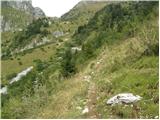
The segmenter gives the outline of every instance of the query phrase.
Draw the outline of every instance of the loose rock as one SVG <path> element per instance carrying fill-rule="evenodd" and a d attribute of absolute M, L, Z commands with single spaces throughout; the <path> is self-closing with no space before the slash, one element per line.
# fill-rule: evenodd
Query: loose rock
<path fill-rule="evenodd" d="M 109 99 L 106 103 L 109 105 L 119 104 L 123 103 L 127 104 L 130 103 L 134 103 L 142 99 L 143 98 L 137 95 L 135 96 L 131 93 L 122 93 L 120 94 L 119 94 Z"/>
<path fill-rule="evenodd" d="M 87 108 L 86 106 L 82 112 L 82 114 L 85 114 L 89 112 L 88 106 Z"/>

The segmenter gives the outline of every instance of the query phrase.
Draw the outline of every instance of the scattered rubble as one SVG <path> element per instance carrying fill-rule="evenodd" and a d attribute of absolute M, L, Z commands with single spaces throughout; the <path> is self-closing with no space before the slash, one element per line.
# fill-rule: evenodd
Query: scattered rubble
<path fill-rule="evenodd" d="M 85 77 L 84 75 L 84 81 L 90 82 L 91 76 L 90 75 L 86 75 Z"/>

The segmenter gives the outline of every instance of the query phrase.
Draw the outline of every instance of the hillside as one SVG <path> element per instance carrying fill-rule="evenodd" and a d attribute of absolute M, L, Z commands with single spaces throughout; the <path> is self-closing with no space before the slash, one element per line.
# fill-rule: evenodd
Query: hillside
<path fill-rule="evenodd" d="M 9 31 L 20 31 L 26 26 L 31 23 L 33 19 L 36 19 L 41 17 L 45 17 L 45 15 L 43 11 L 39 8 L 34 8 L 32 5 L 32 1 L 28 0 L 29 1 L 2 1 L 1 4 L 1 18 L 2 22 L 1 27 L 2 32 Z"/>
<path fill-rule="evenodd" d="M 56 41 L 56 42 L 35 47 L 27 51 L 2 61 L 2 87 L 7 86 L 7 94 L 2 94 L 2 118 L 42 118 L 46 119 L 61 118 L 99 118 L 108 119 L 137 118 L 150 119 L 159 118 L 159 83 L 158 78 L 159 50 L 158 31 L 159 27 L 158 21 L 159 15 L 158 10 L 160 5 L 155 1 L 140 1 L 136 2 L 133 1 L 129 2 L 117 2 L 102 4 L 104 2 L 79 2 L 70 12 L 65 14 L 60 20 L 51 20 L 48 18 L 39 19 L 39 21 L 29 25 L 26 31 L 22 31 L 23 35 L 17 33 L 17 38 L 25 37 L 23 43 L 31 39 L 24 36 L 27 35 L 34 37 L 46 33 L 46 37 L 53 36 L 54 31 L 59 37 L 50 37 Z M 140 96 L 143 98 L 135 103 L 125 104 L 107 105 L 107 100 L 120 93 L 132 93 Z M 30 66 L 33 66 L 33 70 L 16 82 L 10 84 L 11 79 L 15 77 L 17 73 L 25 69 Z M 69 32 L 66 28 L 66 23 L 67 21 L 75 23 L 81 21 L 83 17 L 85 22 L 74 27 L 69 23 L 68 28 L 73 27 L 73 29 Z M 18 46 L 16 45 L 24 46 L 16 40 L 11 45 Z M 94 9 L 91 13 L 85 12 L 85 8 L 89 9 Z M 70 33 L 62 36 L 61 30 Z M 40 24 L 43 29 L 40 28 L 38 23 L 44 23 Z M 100 8 L 95 4 L 100 4 Z M 80 17 L 76 17 L 79 12 Z M 46 26 L 44 21 L 48 21 Z M 48 26 L 50 20 L 52 24 Z M 35 30 L 35 32 L 30 32 L 30 30 Z M 54 27 L 58 25 L 58 29 Z M 4 66 L 8 66 L 6 70 Z M 37 27 L 37 29 L 31 29 Z"/>
<path fill-rule="evenodd" d="M 26 67 L 26 63 L 22 62 L 24 63 L 23 65 L 19 65 L 20 60 L 15 60 L 19 57 L 24 53 L 25 54 L 27 53 L 28 55 L 24 55 L 25 58 L 27 58 L 25 56 L 31 56 L 31 59 L 33 54 L 29 55 L 30 54 L 31 53 L 26 51 L 32 51 L 32 49 L 36 49 L 38 47 L 43 47 L 43 45 L 48 44 L 53 44 L 50 46 L 55 46 L 60 44 L 64 41 L 71 40 L 71 36 L 74 34 L 78 27 L 79 26 L 83 24 L 86 24 L 87 22 L 95 13 L 97 11 L 104 7 L 107 3 L 108 2 L 87 2 L 84 1 L 80 2 L 72 9 L 65 15 L 63 15 L 60 19 L 48 18 L 43 18 L 34 20 L 26 27 L 20 31 L 17 31 L 13 33 L 11 32 L 2 32 L 2 59 L 4 64 L 2 64 L 2 68 L 7 65 L 3 71 L 2 72 L 5 78 L 8 75 L 19 72 L 25 68 Z M 25 12 L 28 13 L 33 13 L 31 10 L 33 9 L 31 5 L 31 0 L 30 2 L 28 1 L 29 2 L 25 2 L 19 3 L 14 2 L 8 3 L 7 1 L 7 6 L 11 6 L 16 9 L 20 14 L 21 12 L 21 8 L 24 12 L 24 6 L 28 6 Z M 71 21 L 68 19 L 62 19 L 70 17 L 70 19 L 74 19 L 75 15 L 72 16 L 72 14 L 77 14 L 77 12 L 79 12 L 80 16 L 76 16 L 76 20 L 75 21 Z M 10 66 L 13 66 L 18 68 L 18 72 L 16 69 L 11 70 L 7 68 Z M 33 61 L 36 60 L 32 58 L 28 64 L 33 65 Z M 9 11 L 7 11 L 11 13 L 4 13 L 5 15 L 6 16 L 10 14 L 14 15 Z M 20 11 L 15 7 L 18 3 L 19 7 Z M 3 6 L 1 11 L 6 10 Z M 22 22 L 18 22 L 18 24 L 22 23 L 24 25 L 26 24 Z M 14 19 L 14 16 L 9 16 L 13 19 Z M 48 56 L 47 59 L 50 59 L 50 56 Z M 13 21 L 17 21 L 16 19 Z M 83 20 L 81 19 L 84 18 Z M 23 61 L 23 56 L 22 59 Z"/>
<path fill-rule="evenodd" d="M 70 11 L 61 16 L 61 19 L 64 21 L 69 21 L 75 24 L 82 25 L 86 24 L 89 20 L 89 19 L 93 17 L 95 13 L 104 7 L 105 5 L 110 3 L 111 2 L 99 1 L 101 2 L 91 1 L 80 1 L 77 5 L 73 7 Z"/>
<path fill-rule="evenodd" d="M 2 59 L 5 58 L 5 59 L 10 57 L 12 53 L 11 52 L 11 51 L 14 52 L 13 48 L 11 44 L 14 44 L 14 39 L 17 39 L 16 34 L 21 34 L 24 30 L 25 32 L 26 27 L 30 25 L 34 21 L 41 18 L 45 17 L 45 15 L 43 11 L 39 8 L 34 8 L 32 5 L 32 1 L 28 0 L 29 1 L 2 1 L 1 4 L 1 23 L 2 47 Z M 19 39 L 23 39 L 23 37 L 22 37 Z M 20 40 L 16 40 L 16 42 L 18 41 Z M 19 46 L 18 44 L 17 47 Z"/>

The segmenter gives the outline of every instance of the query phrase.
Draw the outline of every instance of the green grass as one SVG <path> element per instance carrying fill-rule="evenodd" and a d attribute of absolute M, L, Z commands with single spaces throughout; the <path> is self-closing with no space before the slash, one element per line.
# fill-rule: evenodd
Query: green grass
<path fill-rule="evenodd" d="M 53 56 L 56 48 L 57 47 L 56 44 L 52 43 L 54 44 L 45 45 L 47 46 L 42 46 L 42 47 L 31 50 L 30 51 L 32 52 L 27 53 L 24 55 L 17 55 L 15 59 L 15 56 L 11 57 L 13 58 L 13 60 L 9 59 L 10 60 L 2 60 L 2 76 L 5 76 L 13 73 L 17 73 L 28 67 L 35 64 L 32 62 L 37 59 L 41 59 L 42 61 L 45 60 L 49 60 L 51 56 L 52 57 Z M 19 64 L 19 61 L 22 62 L 22 65 Z"/>
<path fill-rule="evenodd" d="M 99 93 L 100 99 L 97 104 L 97 109 L 102 116 L 102 118 L 136 118 L 135 112 L 133 108 L 130 106 L 125 107 L 124 105 L 117 105 L 113 107 L 109 106 L 106 105 L 106 101 L 110 98 L 117 94 L 122 93 L 130 92 L 136 95 L 139 95 L 144 98 L 139 103 L 138 101 L 137 105 L 140 109 L 137 116 L 139 118 L 153 118 L 159 114 L 159 107 L 158 109 L 159 104 L 158 100 L 159 96 L 158 87 L 158 55 L 157 57 L 153 56 L 149 57 L 143 57 L 137 61 L 138 62 L 132 64 L 129 68 L 123 67 L 112 73 L 108 73 L 107 75 L 99 75 L 97 82 L 97 84 L 99 87 Z"/>
<path fill-rule="evenodd" d="M 100 114 L 100 118 L 153 118 L 158 115 L 159 111 L 158 106 L 159 108 L 158 73 L 158 66 L 159 56 L 153 53 L 155 45 L 158 45 L 158 38 L 157 25 L 152 26 L 153 22 L 155 23 L 155 18 L 149 23 L 145 21 L 135 35 L 131 37 L 118 39 L 120 37 L 118 33 L 115 37 L 113 31 L 109 31 L 111 34 L 106 37 L 105 32 L 98 37 L 95 33 L 102 33 L 101 30 L 97 31 L 93 30 L 90 34 L 93 35 L 86 37 L 89 39 L 83 43 L 86 45 L 88 41 L 88 46 L 81 46 L 88 48 L 91 42 L 95 46 L 90 48 L 94 51 L 95 56 L 87 57 L 84 60 L 83 52 L 79 59 L 81 59 L 85 62 L 78 62 L 77 68 L 79 69 L 79 72 L 65 79 L 61 73 L 61 69 L 60 63 L 57 58 L 50 61 L 50 57 L 59 57 L 59 52 L 58 55 L 54 55 L 56 46 L 53 44 L 43 46 L 43 48 L 37 48 L 26 54 L 24 56 L 18 55 L 16 59 L 2 61 L 2 75 L 5 76 L 12 73 L 20 71 L 29 66 L 34 64 L 33 60 L 37 59 L 46 60 L 49 65 L 46 69 L 38 71 L 36 68 L 29 74 L 20 81 L 15 83 L 9 87 L 9 94 L 2 96 L 3 101 L 2 118 L 87 118 L 90 116 L 82 115 L 82 111 L 86 104 L 85 102 L 88 96 L 88 90 L 91 86 L 83 80 L 85 75 L 91 75 L 91 79 L 95 84 L 97 99 L 95 106 L 98 114 Z M 140 95 L 143 99 L 136 103 L 136 110 L 130 105 L 120 105 L 110 106 L 106 105 L 106 101 L 113 96 L 123 92 L 130 92 L 136 95 Z M 61 44 L 58 48 L 60 52 L 65 52 L 65 47 L 69 44 Z M 100 22 L 96 25 L 101 28 L 99 23 L 104 22 L 101 17 L 96 17 Z M 100 38 L 103 42 L 97 48 L 98 40 Z M 106 43 L 102 40 L 109 40 L 113 43 L 111 44 Z M 144 54 L 147 49 L 151 50 L 152 52 L 148 54 Z M 82 110 L 77 110 L 78 106 L 82 107 Z M 123 32 L 129 28 L 125 28 L 121 35 L 123 36 Z M 118 13 L 120 11 L 115 11 L 114 15 Z M 84 34 L 79 36 L 81 40 Z M 102 15 L 106 15 L 105 10 Z M 69 39 L 68 43 L 74 39 Z M 53 27 L 50 31 L 55 30 Z M 118 18 L 116 22 L 120 22 Z M 64 25 L 65 29 L 68 25 Z M 71 33 L 66 37 L 70 37 Z M 61 39 L 65 39 L 65 37 L 61 37 Z M 18 64 L 22 61 L 22 65 Z M 34 81 L 38 81 L 36 85 Z M 116 21 L 110 21 L 114 23 Z M 93 29 L 95 26 L 93 23 Z M 90 74 L 94 71 L 94 74 Z M 43 67 L 43 65 L 39 67 Z"/>

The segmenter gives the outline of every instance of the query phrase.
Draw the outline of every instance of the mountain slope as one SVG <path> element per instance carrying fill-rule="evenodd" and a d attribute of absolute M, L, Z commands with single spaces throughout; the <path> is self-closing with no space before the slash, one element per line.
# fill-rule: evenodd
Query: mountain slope
<path fill-rule="evenodd" d="M 32 2 L 29 0 L 27 1 L 1 1 L 1 26 L 2 44 L 2 60 L 5 56 L 5 58 L 9 58 L 11 55 L 11 51 L 12 47 L 10 45 L 14 43 L 15 42 L 14 40 L 17 33 L 22 33 L 22 31 L 25 31 L 27 26 L 28 26 L 34 21 L 39 18 L 41 18 L 45 17 L 45 15 L 43 11 L 39 8 L 35 8 L 32 6 Z M 16 43 L 18 41 L 17 39 Z M 23 39 L 22 37 L 21 39 Z"/>
<path fill-rule="evenodd" d="M 80 1 L 77 5 L 72 8 L 69 12 L 64 14 L 64 15 L 61 16 L 61 19 L 67 21 L 71 21 L 72 19 L 72 21 L 76 20 L 74 21 L 80 21 L 80 19 L 82 23 L 83 22 L 83 18 L 87 20 L 89 20 L 89 18 L 93 17 L 95 12 L 96 12 L 103 8 L 108 2 L 104 2 L 88 1 Z"/>
<path fill-rule="evenodd" d="M 14 31 L 23 29 L 24 27 L 31 23 L 33 19 L 40 17 L 44 17 L 45 15 L 43 11 L 39 8 L 35 8 L 32 6 L 32 2 L 30 1 L 2 1 L 1 4 L 2 9 L 1 14 L 1 18 L 2 22 L 1 27 L 2 32 L 5 31 Z"/>
<path fill-rule="evenodd" d="M 64 21 L 66 21 L 71 22 L 72 26 L 76 27 L 76 28 L 81 25 L 87 24 L 88 21 L 93 17 L 95 13 L 101 9 L 107 4 L 110 2 L 100 1 L 101 2 L 92 1 L 80 1 L 77 5 L 73 7 L 70 11 L 61 16 L 61 20 Z"/>
<path fill-rule="evenodd" d="M 33 71 L 19 81 L 13 84 L 8 86 L 8 95 L 2 95 L 2 118 L 119 118 L 156 118 L 159 112 L 158 107 L 159 103 L 158 78 L 158 61 L 159 57 L 158 30 L 158 2 L 149 1 L 147 2 L 140 2 L 123 2 L 106 5 L 104 8 L 97 12 L 93 18 L 89 20 L 88 24 L 79 27 L 75 34 L 70 38 L 71 40 L 65 42 L 58 47 L 50 60 L 46 61 L 41 61 L 39 60 L 35 61 L 35 65 Z M 106 101 L 111 97 L 122 92 L 130 92 L 141 96 L 143 99 L 135 104 L 127 105 L 123 105 L 107 106 Z"/>
<path fill-rule="evenodd" d="M 87 2 L 83 1 L 79 3 L 73 8 L 77 10 L 71 10 L 66 14 L 70 14 L 66 16 L 70 16 L 71 20 L 74 16 L 69 15 L 73 13 L 79 12 L 80 16 L 76 16 L 76 21 L 63 20 L 63 19 L 42 18 L 39 20 L 35 20 L 24 28 L 25 29 L 17 29 L 21 31 L 14 32 L 16 33 L 8 32 L 2 32 L 2 59 L 7 61 L 3 63 L 7 63 L 9 67 L 10 66 L 12 65 L 12 62 L 6 62 L 11 60 L 8 59 L 12 59 L 17 56 L 16 55 L 16 54 L 20 54 L 28 50 L 30 50 L 36 47 L 43 45 L 51 43 L 59 44 L 59 41 L 63 41 L 70 40 L 70 37 L 74 34 L 77 29 L 79 25 L 85 24 L 95 13 L 95 12 L 99 10 L 105 6 L 107 2 L 94 2 L 93 1 Z M 6 3 L 7 5 L 4 4 L 5 2 L 3 3 L 4 5 L 3 6 L 9 6 L 11 10 L 11 8 L 16 8 L 17 12 L 22 13 L 21 10 L 24 11 L 24 8 L 27 13 L 31 13 L 31 10 L 33 10 L 31 6 L 31 2 L 21 2 L 23 3 L 17 2 L 9 2 L 11 3 L 6 2 Z M 4 14 L 7 18 L 7 15 L 11 17 L 14 21 L 18 21 L 16 16 L 10 16 L 11 12 L 12 11 L 8 11 L 8 13 L 3 12 L 5 13 Z M 22 22 L 18 22 L 18 24 L 20 24 L 25 25 L 26 23 L 22 18 Z M 48 23 L 48 25 L 44 27 L 43 22 L 44 24 L 46 20 Z M 81 20 L 81 18 L 86 18 L 87 16 L 87 19 Z M 25 20 L 25 13 L 23 17 Z M 22 65 L 21 64 L 20 68 L 24 66 Z M 60 37 L 55 37 L 58 35 Z M 3 9 L 1 10 L 5 10 L 7 9 Z M 36 33 L 33 31 L 37 31 Z M 33 33 L 32 35 L 29 33 Z M 7 72 L 7 74 L 9 73 L 11 72 Z"/>

